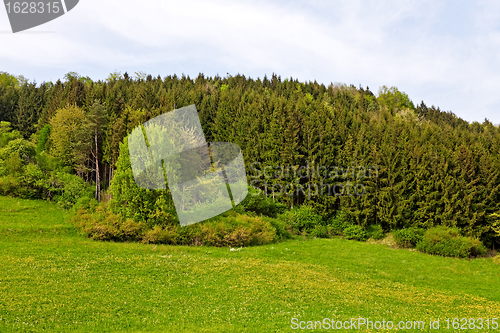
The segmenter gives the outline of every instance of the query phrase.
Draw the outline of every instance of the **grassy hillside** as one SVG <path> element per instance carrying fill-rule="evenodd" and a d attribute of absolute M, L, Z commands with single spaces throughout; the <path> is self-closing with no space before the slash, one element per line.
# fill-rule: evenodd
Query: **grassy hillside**
<path fill-rule="evenodd" d="M 53 332 L 84 331 L 89 332 L 135 331 L 182 332 L 252 332 L 291 331 L 291 318 L 301 321 L 331 319 L 346 321 L 358 317 L 395 322 L 424 320 L 427 332 L 429 320 L 440 318 L 440 327 L 446 326 L 445 318 L 479 318 L 500 318 L 500 292 L 498 285 L 500 266 L 494 258 L 463 260 L 431 256 L 406 250 L 396 250 L 385 246 L 338 239 L 297 239 L 277 244 L 231 250 L 227 248 L 156 246 L 131 243 L 115 243 L 97 242 L 79 236 L 72 226 L 65 222 L 67 214 L 52 203 L 0 197 L 0 331 Z"/>

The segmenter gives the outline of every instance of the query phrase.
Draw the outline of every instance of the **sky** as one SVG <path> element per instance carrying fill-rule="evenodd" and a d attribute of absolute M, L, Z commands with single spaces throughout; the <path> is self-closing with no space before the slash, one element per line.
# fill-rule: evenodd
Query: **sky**
<path fill-rule="evenodd" d="M 469 121 L 483 122 L 485 118 L 500 125 L 500 1 L 417 1 L 255 0 L 251 1 L 195 0 L 171 1 L 149 0 L 81 0 L 73 10 L 52 21 L 24 32 L 12 33 L 6 11 L 0 7 L 0 70 L 38 82 L 55 81 L 71 71 L 99 80 L 116 71 L 134 76 L 136 72 L 145 72 L 154 76 L 185 75 L 195 78 L 200 72 L 208 76 L 243 75 L 254 78 L 279 74 L 283 79 L 292 77 L 301 81 L 316 81 L 323 84 L 342 83 L 368 87 L 376 94 L 381 86 L 394 86 L 408 94 L 416 105 L 423 101 L 428 106 L 433 105 Z"/>

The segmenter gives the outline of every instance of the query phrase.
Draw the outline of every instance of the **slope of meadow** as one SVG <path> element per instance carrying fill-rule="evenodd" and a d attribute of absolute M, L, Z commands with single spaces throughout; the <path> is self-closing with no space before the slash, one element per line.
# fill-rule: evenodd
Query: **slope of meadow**
<path fill-rule="evenodd" d="M 53 332 L 83 331 L 88 332 L 136 331 L 209 332 L 254 332 L 291 331 L 292 317 L 302 321 L 330 319 L 346 321 L 355 318 L 392 321 L 396 327 L 400 321 L 424 321 L 424 331 L 428 330 L 429 320 L 440 318 L 440 328 L 446 327 L 445 318 L 484 318 L 484 331 L 493 331 L 492 318 L 500 317 L 500 292 L 498 285 L 500 266 L 493 258 L 463 260 L 432 256 L 406 250 L 397 250 L 384 246 L 340 239 L 296 239 L 281 243 L 242 249 L 148 245 L 133 243 L 113 243 L 92 241 L 81 236 L 66 221 L 67 213 L 52 203 L 0 197 L 0 331 Z M 490 329 L 486 329 L 486 319 L 489 319 Z"/>

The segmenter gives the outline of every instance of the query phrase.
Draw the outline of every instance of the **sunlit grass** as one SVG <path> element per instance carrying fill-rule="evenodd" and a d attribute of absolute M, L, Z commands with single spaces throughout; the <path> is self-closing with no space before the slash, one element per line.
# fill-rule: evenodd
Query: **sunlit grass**
<path fill-rule="evenodd" d="M 156 246 L 131 243 L 107 243 L 91 241 L 82 237 L 66 222 L 67 214 L 51 203 L 0 197 L 0 332 L 14 331 L 87 332 L 137 331 L 180 332 L 256 332 L 289 331 L 292 316 L 304 320 L 321 320 L 326 317 L 341 320 L 360 317 L 398 321 L 472 317 L 492 318 L 500 317 L 500 291 L 498 287 L 500 268 L 495 258 L 464 260 L 431 256 L 416 252 L 392 249 L 387 246 L 335 239 L 296 239 L 282 243 L 231 251 L 227 248 Z"/>

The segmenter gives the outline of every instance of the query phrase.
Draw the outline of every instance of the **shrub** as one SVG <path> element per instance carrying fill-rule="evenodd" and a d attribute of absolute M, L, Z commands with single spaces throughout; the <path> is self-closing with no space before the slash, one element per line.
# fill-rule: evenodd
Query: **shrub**
<path fill-rule="evenodd" d="M 368 238 L 368 236 L 366 232 L 363 228 L 363 227 L 357 225 L 353 225 L 348 227 L 343 231 L 343 233 L 345 238 L 349 240 L 353 240 L 364 241 Z"/>
<path fill-rule="evenodd" d="M 3 159 L 2 155 L 0 151 L 0 175 L 10 175 L 15 176 L 23 172 L 23 162 L 21 158 L 17 154 L 13 153 L 4 158 Z"/>
<path fill-rule="evenodd" d="M 270 198 L 258 193 L 253 187 L 249 186 L 248 190 L 248 194 L 246 198 L 237 206 L 237 210 L 242 213 L 246 212 L 250 212 L 254 213 L 258 215 L 262 215 L 275 218 L 280 214 L 286 211 L 287 206 L 281 203 L 274 201 Z"/>
<path fill-rule="evenodd" d="M 95 224 L 90 226 L 88 230 L 90 236 L 93 240 L 106 241 L 116 240 L 120 240 L 121 238 L 120 230 L 117 228 L 111 225 L 103 224 Z"/>
<path fill-rule="evenodd" d="M 202 241 L 203 237 L 201 233 L 201 223 L 198 223 L 182 227 L 178 224 L 174 226 L 168 226 L 167 228 L 175 230 L 175 234 L 172 240 L 171 244 L 186 245 L 201 245 L 205 244 Z"/>
<path fill-rule="evenodd" d="M 279 215 L 278 218 L 279 219 L 287 224 L 292 229 L 295 234 L 308 234 L 313 230 L 316 225 L 322 225 L 323 221 L 321 216 L 316 214 L 312 208 L 303 205 L 297 208 L 291 210 Z"/>
<path fill-rule="evenodd" d="M 172 243 L 172 239 L 174 238 L 171 231 L 163 228 L 161 226 L 157 225 L 150 230 L 146 231 L 141 241 L 143 243 L 150 244 L 148 243 L 155 244 L 167 244 Z"/>
<path fill-rule="evenodd" d="M 327 225 L 326 228 L 327 228 L 327 232 L 330 237 L 333 236 L 338 236 L 343 235 L 343 229 L 341 230 L 339 230 L 336 226 L 332 225 Z"/>
<path fill-rule="evenodd" d="M 204 245 L 217 246 L 243 246 L 267 244 L 277 239 L 275 228 L 268 221 L 261 217 L 255 217 L 233 213 L 228 216 L 221 216 L 199 224 L 201 231 L 201 241 Z"/>
<path fill-rule="evenodd" d="M 34 144 L 26 140 L 19 138 L 8 142 L 4 147 L 0 149 L 0 159 L 5 160 L 13 156 L 17 157 L 26 164 L 28 163 L 36 157 L 36 149 Z"/>
<path fill-rule="evenodd" d="M 401 247 L 414 247 L 423 239 L 425 231 L 424 229 L 413 227 L 409 228 L 401 229 L 393 232 L 393 236 L 395 240 L 397 245 Z"/>
<path fill-rule="evenodd" d="M 94 212 L 98 204 L 97 200 L 94 199 L 96 198 L 84 197 L 80 197 L 73 206 L 73 211 L 76 212 L 81 209 Z"/>
<path fill-rule="evenodd" d="M 350 218 L 345 211 L 341 210 L 339 210 L 339 211 L 327 221 L 327 228 L 330 234 L 339 236 L 342 235 L 344 230 L 348 227 L 352 225 L 352 222 Z"/>
<path fill-rule="evenodd" d="M 122 232 L 121 236 L 122 236 L 121 240 L 130 241 L 134 241 L 143 238 L 143 226 L 141 223 L 137 223 L 131 219 L 126 219 L 125 222 L 121 223 L 119 226 L 121 232 Z"/>
<path fill-rule="evenodd" d="M 238 227 L 224 235 L 223 242 L 228 245 L 226 246 L 234 247 L 232 246 L 239 247 L 246 245 L 244 244 L 249 244 L 250 242 L 251 235 L 250 234 L 250 230 L 244 227 Z"/>
<path fill-rule="evenodd" d="M 11 178 L 10 182 L 15 178 L 16 189 L 11 188 L 9 192 L 13 195 L 29 199 L 41 199 L 50 198 L 50 193 L 51 185 L 48 179 L 48 175 L 41 171 L 38 166 L 32 163 L 30 163 L 25 166 L 21 166 L 22 172 L 15 173 L 11 173 Z"/>
<path fill-rule="evenodd" d="M 378 240 L 384 238 L 384 232 L 382 226 L 377 224 L 378 225 L 369 225 L 366 229 L 367 236 L 375 240 Z"/>
<path fill-rule="evenodd" d="M 0 177 L 0 195 L 11 196 L 13 196 L 17 195 L 17 189 L 19 185 L 19 183 L 16 177 L 12 176 L 6 176 L 4 177 Z"/>
<path fill-rule="evenodd" d="M 58 172 L 55 176 L 56 181 L 59 182 L 60 194 L 55 198 L 60 206 L 66 209 L 72 208 L 75 203 L 82 197 L 93 197 L 93 188 L 87 185 L 83 179 L 75 175 L 64 173 Z"/>
<path fill-rule="evenodd" d="M 128 141 L 126 137 L 120 145 L 120 153 L 116 164 L 117 169 L 111 182 L 110 190 L 111 194 L 110 207 L 113 212 L 117 214 L 121 214 L 124 218 L 130 218 L 137 222 L 145 223 L 148 229 L 152 229 L 156 224 L 164 227 L 168 225 L 177 226 L 178 222 L 174 204 L 169 190 L 153 190 L 141 188 L 136 185 L 132 171 L 128 148 Z"/>
<path fill-rule="evenodd" d="M 38 153 L 36 159 L 37 160 L 37 164 L 41 170 L 45 172 L 50 171 L 56 171 L 56 170 L 69 173 L 73 171 L 71 167 L 67 167 L 61 166 L 62 162 L 56 158 L 50 155 L 45 151 L 41 151 L 39 155 Z"/>
<path fill-rule="evenodd" d="M 120 214 L 116 214 L 109 210 L 105 203 L 100 205 L 93 211 L 93 201 L 80 200 L 78 204 L 81 206 L 73 218 L 74 225 L 83 232 L 86 236 L 95 240 L 108 241 L 139 241 L 143 243 L 190 245 L 228 246 L 245 246 L 265 244 L 272 242 L 278 239 L 275 229 L 267 218 L 243 215 L 232 212 L 225 215 L 216 217 L 204 222 L 182 227 L 178 224 L 165 226 L 157 225 L 149 227 L 145 224 L 137 222 L 129 218 L 125 218 Z"/>
<path fill-rule="evenodd" d="M 31 163 L 25 166 L 24 173 L 19 175 L 18 179 L 20 183 L 18 195 L 25 198 L 33 199 L 51 197 L 49 195 L 51 186 L 48 180 L 48 176 L 36 165 Z"/>
<path fill-rule="evenodd" d="M 291 238 L 292 236 L 291 228 L 289 228 L 287 224 L 283 220 L 276 218 L 264 217 L 264 220 L 269 222 L 274 228 L 276 233 L 276 239 L 278 240 L 282 240 Z"/>
<path fill-rule="evenodd" d="M 124 220 L 120 214 L 115 214 L 107 209 L 106 205 L 101 205 L 96 208 L 94 213 L 89 212 L 86 208 L 80 208 L 72 220 L 75 227 L 79 229 L 88 237 L 95 240 L 106 241 L 128 241 L 141 240 L 143 237 L 143 225 L 130 219 Z"/>
<path fill-rule="evenodd" d="M 53 199 L 66 209 L 70 208 L 81 198 L 86 196 L 93 197 L 93 188 L 85 183 L 85 181 L 78 176 L 62 172 L 50 172 L 42 171 L 38 165 L 33 163 L 28 163 L 22 167 L 22 172 L 12 174 L 0 178 L 0 194 L 7 195 L 12 195 L 29 199 Z"/>
<path fill-rule="evenodd" d="M 496 256 L 492 258 L 494 263 L 499 264 L 500 264 L 500 254 L 497 254 Z"/>
<path fill-rule="evenodd" d="M 465 258 L 473 256 L 480 256 L 485 254 L 487 250 L 486 249 L 480 240 L 467 237 L 461 236 L 458 229 L 454 228 L 449 228 L 441 226 L 437 226 L 427 230 L 423 238 L 417 245 L 417 250 L 427 253 L 449 257 L 454 257 Z"/>
<path fill-rule="evenodd" d="M 51 128 L 49 124 L 46 124 L 40 132 L 38 136 L 36 148 L 36 152 L 38 156 L 40 153 L 46 150 L 47 150 L 47 146 L 50 135 Z"/>
<path fill-rule="evenodd" d="M 329 238 L 329 236 L 330 236 L 328 231 L 327 226 L 321 225 L 316 225 L 312 231 L 311 232 L 311 236 L 313 236 L 319 238 Z"/>
<path fill-rule="evenodd" d="M 9 142 L 14 140 L 17 139 L 22 139 L 22 136 L 19 131 L 15 130 L 12 129 L 11 124 L 10 122 L 0 121 L 0 148 L 2 148 L 6 146 Z"/>

